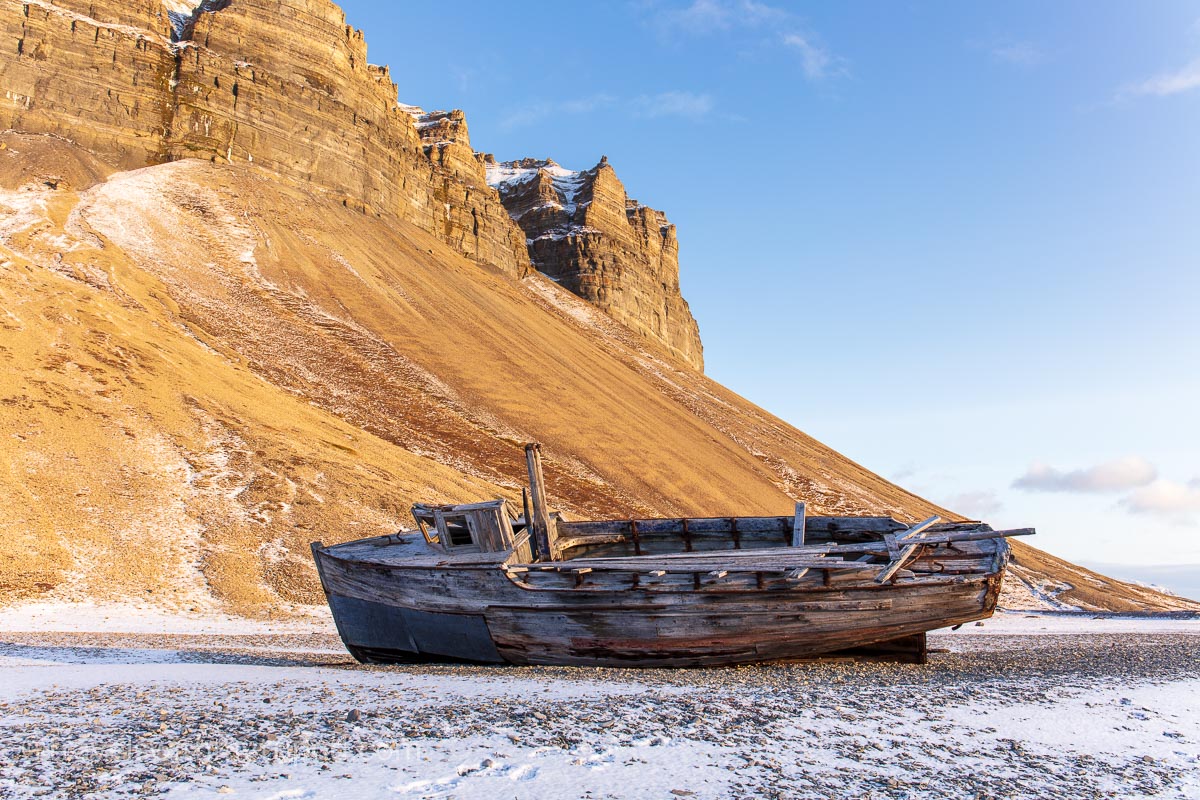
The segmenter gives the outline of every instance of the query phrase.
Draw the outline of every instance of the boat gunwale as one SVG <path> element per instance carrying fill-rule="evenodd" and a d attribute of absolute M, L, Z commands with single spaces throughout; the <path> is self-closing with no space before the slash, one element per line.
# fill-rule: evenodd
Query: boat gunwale
<path fill-rule="evenodd" d="M 715 582 L 705 583 L 698 587 L 681 584 L 656 586 L 652 583 L 606 587 L 590 584 L 579 586 L 534 586 L 520 579 L 523 573 L 509 571 L 504 563 L 486 564 L 461 564 L 441 562 L 436 564 L 386 563 L 337 556 L 321 548 L 320 554 L 341 563 L 383 572 L 394 572 L 410 570 L 457 572 L 465 570 L 497 573 L 507 579 L 509 585 L 522 591 L 543 594 L 562 594 L 577 597 L 588 594 L 611 596 L 616 594 L 718 596 L 744 595 L 748 597 L 778 596 L 856 591 L 876 593 L 911 587 L 953 586 L 987 582 L 994 579 L 1000 571 L 995 565 L 999 559 L 993 558 L 993 568 L 953 575 L 934 573 L 898 577 L 887 583 L 879 584 L 871 578 L 844 582 L 830 587 L 821 583 L 799 581 L 786 586 L 756 587 L 723 585 Z M 729 575 L 753 575 L 760 572 L 786 572 L 786 569 L 770 570 L 729 570 Z M 878 571 L 879 565 L 865 565 L 863 571 Z M 1008 549 L 1006 541 L 1003 548 L 998 548 L 995 556 Z M 493 603 L 497 607 L 506 607 L 505 603 Z M 638 570 L 622 570 L 633 574 Z"/>

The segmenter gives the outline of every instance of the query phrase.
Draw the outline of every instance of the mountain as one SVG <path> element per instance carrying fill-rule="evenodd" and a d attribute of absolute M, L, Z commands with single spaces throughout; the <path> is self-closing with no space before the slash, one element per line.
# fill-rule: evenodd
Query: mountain
<path fill-rule="evenodd" d="M 702 375 L 699 335 L 679 291 L 676 234 L 663 215 L 629 200 L 608 163 L 576 174 L 545 161 L 501 165 L 473 151 L 462 112 L 430 112 L 400 104 L 388 69 L 368 64 L 364 39 L 327 0 L 208 0 L 204 2 L 2 0 L 0 28 L 15 46 L 0 56 L 0 254 L 0 466 L 0 598 L 145 598 L 166 606 L 232 609 L 246 614 L 321 599 L 307 543 L 343 540 L 407 527 L 410 503 L 520 496 L 524 441 L 544 442 L 552 501 L 572 515 L 787 513 L 796 497 L 818 513 L 955 516 L 871 473 Z M 1105 609 L 1200 608 L 1195 604 L 1103 578 L 1020 545 L 1011 596 L 1018 605 L 1057 603 Z"/>
<path fill-rule="evenodd" d="M 697 369 L 703 370 L 702 346 L 698 327 L 679 289 L 678 243 L 675 228 L 662 213 L 631 199 L 605 156 L 590 170 L 571 171 L 550 160 L 527 159 L 497 164 L 492 156 L 484 156 L 489 184 L 498 190 L 505 208 L 524 231 L 535 268 L 627 326 L 664 343 L 674 355 Z"/>

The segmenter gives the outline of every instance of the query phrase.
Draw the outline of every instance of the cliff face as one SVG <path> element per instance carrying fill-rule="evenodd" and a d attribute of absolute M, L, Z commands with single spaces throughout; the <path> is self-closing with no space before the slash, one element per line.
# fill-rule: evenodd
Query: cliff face
<path fill-rule="evenodd" d="M 578 221 L 564 214 L 520 218 L 522 233 L 487 180 L 482 159 L 473 151 L 462 111 L 428 113 L 397 102 L 397 88 L 387 68 L 369 64 L 363 33 L 346 25 L 344 13 L 329 0 L 52 0 L 0 4 L 0 32 L 16 45 L 16 57 L 0 60 L 0 127 L 66 137 L 123 170 L 195 156 L 218 163 L 253 163 L 283 176 L 317 184 L 345 206 L 368 214 L 399 217 L 431 232 L 463 254 L 512 274 L 525 274 L 531 262 L 620 321 L 662 343 L 687 363 L 703 368 L 698 328 L 679 292 L 676 233 L 662 215 L 629 201 L 614 172 L 604 164 L 580 175 Z M 571 229 L 571 235 L 551 239 L 549 232 Z"/>
<path fill-rule="evenodd" d="M 638 332 L 663 342 L 676 356 L 702 371 L 703 355 L 698 326 L 680 292 L 676 230 L 663 213 L 631 200 L 606 158 L 589 171 L 568 171 L 550 160 L 527 159 L 502 164 L 485 155 L 488 183 L 497 189 L 506 208 L 525 233 L 534 267 Z"/>
<path fill-rule="evenodd" d="M 0 59 L 0 86 L 4 91 L 0 127 L 64 136 L 124 170 L 192 156 L 221 163 L 253 162 L 281 175 L 318 184 L 346 206 L 369 213 L 397 216 L 431 232 L 465 255 L 515 274 L 528 270 L 529 260 L 523 237 L 479 172 L 476 180 L 427 157 L 413 117 L 397 103 L 397 89 L 386 68 L 368 64 L 364 34 L 346 25 L 343 11 L 327 0 L 207 0 L 185 16 L 190 3 L 161 4 L 155 0 L 33 0 L 23 3 L 0 3 L 0 33 L 16 45 L 16 57 Z"/>

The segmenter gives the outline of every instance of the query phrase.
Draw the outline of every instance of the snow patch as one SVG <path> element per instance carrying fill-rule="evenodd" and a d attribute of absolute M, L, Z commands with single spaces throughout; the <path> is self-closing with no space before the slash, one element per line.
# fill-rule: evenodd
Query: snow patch
<path fill-rule="evenodd" d="M 30 185 L 16 191 L 0 190 L 0 240 L 6 243 L 15 235 L 35 225 L 48 222 L 48 202 L 50 191 Z"/>
<path fill-rule="evenodd" d="M 296 606 L 280 603 L 280 618 L 259 620 L 214 611 L 188 612 L 165 609 L 150 602 L 104 602 L 88 601 L 74 602 L 41 600 L 11 605 L 0 609 L 0 630 L 7 633 L 26 632 L 81 632 L 139 634 L 219 635 L 292 634 L 328 634 L 336 632 L 327 606 Z"/>
<path fill-rule="evenodd" d="M 541 162 L 535 162 L 531 165 L 523 165 L 523 162 L 505 162 L 486 165 L 486 180 L 488 184 L 499 191 L 510 190 L 534 179 L 541 174 L 549 175 L 561 201 L 559 205 L 567 214 L 573 216 L 578 207 L 577 198 L 587 179 L 592 176 L 592 171 L 574 171 L 565 168 L 548 159 Z"/>
<path fill-rule="evenodd" d="M 202 13 L 211 13 L 222 9 L 228 6 L 230 0 L 161 0 L 162 6 L 166 12 L 172 29 L 172 40 L 178 42 L 190 37 L 191 28 Z"/>

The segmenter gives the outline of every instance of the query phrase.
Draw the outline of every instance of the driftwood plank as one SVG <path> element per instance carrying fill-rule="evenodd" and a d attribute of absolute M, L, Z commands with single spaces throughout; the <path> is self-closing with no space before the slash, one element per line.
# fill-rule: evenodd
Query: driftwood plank
<path fill-rule="evenodd" d="M 894 534 L 888 533 L 889 534 L 884 534 L 883 539 L 888 551 L 889 557 L 892 560 L 899 559 L 901 551 L 899 544 L 897 542 L 897 538 Z"/>
<path fill-rule="evenodd" d="M 525 446 L 531 498 L 533 503 L 531 526 L 534 536 L 538 559 L 557 560 L 558 554 L 556 546 L 557 533 L 555 523 L 548 511 L 541 461 L 540 444 L 532 443 Z"/>
<path fill-rule="evenodd" d="M 897 535 L 897 539 L 901 541 L 910 540 L 916 537 L 940 521 L 942 517 L 935 515 Z"/>
<path fill-rule="evenodd" d="M 806 506 L 806 502 L 797 502 L 795 508 L 795 514 L 792 533 L 791 544 L 792 547 L 799 547 L 805 545 Z"/>
<path fill-rule="evenodd" d="M 893 578 L 913 556 L 921 545 L 921 539 L 927 533 L 929 528 L 941 520 L 940 516 L 934 515 L 896 537 L 894 541 L 887 542 L 892 559 L 888 566 L 884 568 L 876 578 L 876 582 L 882 584 Z M 907 543 L 911 542 L 899 554 L 895 554 L 894 550 L 897 541 Z"/>

